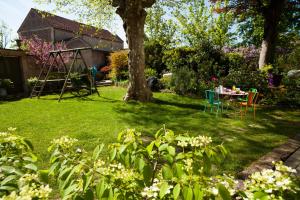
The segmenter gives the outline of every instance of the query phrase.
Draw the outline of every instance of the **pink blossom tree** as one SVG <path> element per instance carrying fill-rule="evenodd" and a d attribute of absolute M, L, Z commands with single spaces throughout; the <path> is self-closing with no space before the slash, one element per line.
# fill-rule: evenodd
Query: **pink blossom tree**
<path fill-rule="evenodd" d="M 49 42 L 47 42 L 34 35 L 33 38 L 28 39 L 24 37 L 21 38 L 22 42 L 22 49 L 26 51 L 35 58 L 35 60 L 36 64 L 41 65 L 48 64 L 52 63 L 53 59 L 52 57 L 49 62 L 48 59 L 50 51 L 57 50 L 63 50 L 67 49 L 67 48 L 64 42 L 58 42 L 53 45 Z M 64 63 L 68 63 L 71 55 L 68 53 L 63 53 L 62 56 Z M 60 59 L 57 59 L 59 65 L 63 64 L 62 63 Z"/>

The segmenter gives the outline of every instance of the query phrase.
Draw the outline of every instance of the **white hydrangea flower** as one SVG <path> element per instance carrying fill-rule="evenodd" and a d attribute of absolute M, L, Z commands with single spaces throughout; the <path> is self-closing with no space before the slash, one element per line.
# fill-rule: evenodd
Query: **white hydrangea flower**
<path fill-rule="evenodd" d="M 153 182 L 153 183 L 154 184 L 149 187 L 145 187 L 141 193 L 141 195 L 147 199 L 151 199 L 152 200 L 157 199 L 160 191 L 160 186 L 161 186 L 163 182 L 160 182 L 156 177 Z M 173 187 L 171 184 L 166 191 L 166 194 L 170 194 Z"/>
<path fill-rule="evenodd" d="M 0 137 L 8 137 L 10 134 L 6 132 L 0 132 Z"/>
<path fill-rule="evenodd" d="M 42 199 L 48 199 L 49 195 L 52 191 L 52 189 L 48 186 L 50 185 L 43 185 L 38 182 L 38 175 L 34 174 L 26 174 L 20 178 L 18 182 L 19 186 L 19 193 L 16 193 L 16 191 L 14 191 L 7 196 L 2 197 L 1 200 L 23 200 Z"/>
<path fill-rule="evenodd" d="M 4 141 L 9 142 L 13 142 L 18 140 L 21 138 L 19 136 L 9 135 L 8 137 L 4 138 Z"/>
<path fill-rule="evenodd" d="M 216 196 L 217 196 L 219 192 L 217 188 L 213 187 L 211 189 L 211 193 Z"/>
<path fill-rule="evenodd" d="M 17 128 L 11 127 L 10 128 L 9 126 L 8 131 L 13 132 L 17 130 Z"/>
<path fill-rule="evenodd" d="M 212 141 L 211 137 L 203 136 L 198 136 L 196 137 L 192 137 L 190 141 L 190 145 L 193 147 L 202 147 L 206 146 L 212 142 Z"/>
<path fill-rule="evenodd" d="M 184 141 L 178 141 L 177 145 L 183 148 L 188 146 L 188 142 Z"/>
<path fill-rule="evenodd" d="M 185 166 L 183 167 L 187 170 L 185 171 L 191 172 L 193 169 L 193 160 L 189 158 L 189 159 L 184 160 Z"/>
<path fill-rule="evenodd" d="M 260 172 L 256 172 L 252 174 L 249 178 L 249 179 L 244 182 L 245 188 L 247 192 L 246 193 L 248 199 L 251 199 L 251 196 L 248 196 L 252 193 L 254 193 L 257 191 L 263 191 L 269 194 L 274 196 L 274 198 L 272 198 L 270 195 L 270 199 L 276 199 L 281 199 L 281 196 L 279 196 L 274 195 L 278 190 L 282 192 L 288 190 L 293 190 L 293 183 L 291 178 L 290 175 L 291 174 L 295 172 L 295 170 L 289 167 L 285 166 L 284 166 L 282 162 L 278 162 L 280 163 L 274 163 L 275 165 L 275 170 L 270 169 L 266 169 Z"/>
<path fill-rule="evenodd" d="M 52 142 L 52 144 L 55 144 L 61 146 L 63 148 L 69 148 L 73 146 L 78 140 L 74 138 L 71 138 L 67 136 L 62 136 L 62 137 L 58 139 L 54 139 Z"/>

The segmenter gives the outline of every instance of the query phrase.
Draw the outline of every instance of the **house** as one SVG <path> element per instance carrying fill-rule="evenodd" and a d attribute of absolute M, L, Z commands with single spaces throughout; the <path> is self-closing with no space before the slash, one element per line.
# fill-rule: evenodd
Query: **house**
<path fill-rule="evenodd" d="M 102 66 L 106 65 L 106 58 L 109 53 L 110 52 L 118 50 L 123 49 L 124 45 L 124 41 L 118 36 L 113 34 L 106 30 L 87 25 L 71 20 L 32 8 L 29 12 L 25 19 L 18 30 L 19 37 L 31 38 L 35 35 L 44 40 L 48 42 L 54 43 L 64 41 L 68 49 L 90 47 L 93 49 L 83 51 L 83 55 L 88 65 L 91 66 L 97 65 L 98 66 Z"/>

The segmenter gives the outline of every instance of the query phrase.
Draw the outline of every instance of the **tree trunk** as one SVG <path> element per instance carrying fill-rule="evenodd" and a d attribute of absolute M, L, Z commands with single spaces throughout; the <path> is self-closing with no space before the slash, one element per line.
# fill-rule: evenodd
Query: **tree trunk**
<path fill-rule="evenodd" d="M 264 67 L 265 65 L 269 64 L 273 64 L 274 60 L 276 44 L 278 33 L 278 26 L 280 19 L 285 3 L 286 0 L 271 0 L 270 4 L 266 9 L 263 14 L 264 18 L 264 32 L 259 61 L 259 67 L 260 69 Z"/>
<path fill-rule="evenodd" d="M 146 16 L 146 12 L 143 5 L 142 5 L 141 1 L 131 0 L 133 1 L 127 0 L 120 4 L 117 10 L 117 12 L 121 17 L 123 21 L 129 48 L 129 84 L 128 88 L 127 93 L 124 98 L 125 101 L 133 100 L 145 102 L 152 100 L 152 93 L 147 85 L 145 76 L 144 72 L 145 66 L 144 41 L 144 28 Z"/>

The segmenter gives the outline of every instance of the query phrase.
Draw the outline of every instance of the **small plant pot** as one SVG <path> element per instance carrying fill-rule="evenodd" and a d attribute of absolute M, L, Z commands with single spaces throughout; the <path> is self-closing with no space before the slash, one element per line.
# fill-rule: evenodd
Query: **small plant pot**
<path fill-rule="evenodd" d="M 0 97 L 6 97 L 8 93 L 7 94 L 7 89 L 5 88 L 0 88 Z"/>

